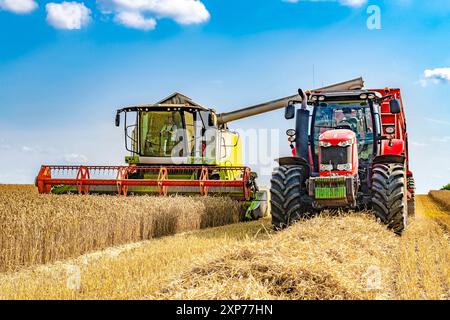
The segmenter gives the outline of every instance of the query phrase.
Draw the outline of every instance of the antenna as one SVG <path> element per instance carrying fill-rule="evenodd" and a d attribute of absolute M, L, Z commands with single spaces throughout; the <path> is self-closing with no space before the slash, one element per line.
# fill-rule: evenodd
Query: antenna
<path fill-rule="evenodd" d="M 315 66 L 313 63 L 313 71 L 312 69 L 313 73 L 313 88 L 315 88 Z"/>

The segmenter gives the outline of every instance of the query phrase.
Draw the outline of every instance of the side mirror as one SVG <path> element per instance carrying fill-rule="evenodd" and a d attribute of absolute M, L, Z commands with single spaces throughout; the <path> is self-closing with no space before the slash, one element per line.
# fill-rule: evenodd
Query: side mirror
<path fill-rule="evenodd" d="M 115 119 L 115 123 L 116 127 L 119 127 L 120 125 L 120 113 L 117 113 Z"/>
<path fill-rule="evenodd" d="M 290 104 L 286 107 L 285 112 L 285 119 L 290 120 L 295 118 L 295 105 L 291 104 Z"/>
<path fill-rule="evenodd" d="M 390 101 L 390 112 L 393 114 L 397 114 L 401 112 L 401 108 L 400 103 L 398 99 L 393 99 L 391 100 Z"/>

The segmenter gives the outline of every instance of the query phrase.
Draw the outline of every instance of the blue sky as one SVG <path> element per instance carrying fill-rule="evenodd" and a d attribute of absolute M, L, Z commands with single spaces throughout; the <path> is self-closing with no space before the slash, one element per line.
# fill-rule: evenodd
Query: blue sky
<path fill-rule="evenodd" d="M 114 111 L 119 107 L 131 104 L 154 102 L 177 90 L 206 105 L 225 111 L 295 93 L 298 87 L 308 88 L 363 76 L 368 87 L 399 87 L 403 90 L 409 130 L 412 168 L 415 174 L 419 193 L 450 183 L 450 111 L 448 107 L 450 95 L 450 2 L 437 0 L 428 2 L 413 0 L 371 1 L 357 0 L 315 1 L 249 0 L 140 0 L 62 1 L 0 0 L 0 183 L 32 183 L 41 163 L 70 163 L 121 164 L 124 156 L 122 131 L 113 126 Z M 234 128 L 269 128 L 285 130 L 293 124 L 284 120 L 280 111 L 233 123 Z M 374 4 L 380 9 L 381 29 L 369 29 L 367 8 Z M 282 145 L 281 154 L 289 154 L 285 136 L 281 136 Z M 263 184 L 269 180 L 266 175 L 262 180 Z"/>

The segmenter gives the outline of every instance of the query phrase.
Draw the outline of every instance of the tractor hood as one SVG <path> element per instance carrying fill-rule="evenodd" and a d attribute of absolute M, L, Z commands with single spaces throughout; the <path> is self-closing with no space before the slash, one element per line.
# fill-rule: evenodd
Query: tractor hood
<path fill-rule="evenodd" d="M 350 130 L 346 129 L 337 129 L 335 130 L 330 130 L 325 132 L 319 136 L 319 141 L 323 142 L 327 142 L 331 144 L 332 146 L 336 146 L 339 144 L 338 143 L 351 140 L 354 144 L 356 140 L 356 136 L 354 132 Z"/>

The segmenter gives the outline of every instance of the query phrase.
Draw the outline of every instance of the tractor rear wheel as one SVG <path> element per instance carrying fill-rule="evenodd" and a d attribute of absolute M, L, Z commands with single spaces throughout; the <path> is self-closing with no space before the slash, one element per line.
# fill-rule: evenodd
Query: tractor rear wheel
<path fill-rule="evenodd" d="M 407 221 L 407 194 L 405 169 L 403 164 L 391 163 L 385 164 L 376 164 L 373 166 L 372 185 L 372 204 L 375 215 L 384 223 L 397 234 L 401 234 L 406 227 Z"/>
<path fill-rule="evenodd" d="M 272 224 L 275 229 L 282 229 L 287 227 L 295 221 L 305 217 L 308 210 L 308 207 L 303 200 L 306 194 L 305 180 L 306 180 L 305 168 L 301 166 L 288 165 L 277 168 L 272 175 L 271 184 L 271 201 L 270 199 L 271 206 Z"/>

